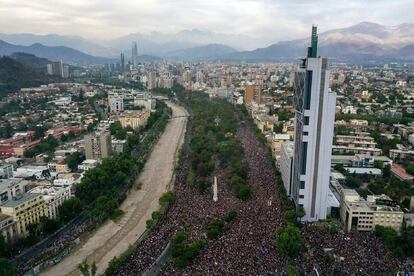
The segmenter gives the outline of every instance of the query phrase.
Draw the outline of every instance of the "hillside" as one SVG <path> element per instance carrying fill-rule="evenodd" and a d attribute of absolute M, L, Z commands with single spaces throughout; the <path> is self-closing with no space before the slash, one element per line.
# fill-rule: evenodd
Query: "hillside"
<path fill-rule="evenodd" d="M 37 86 L 51 82 L 55 81 L 53 78 L 49 77 L 44 74 L 36 72 L 32 68 L 27 67 L 13 59 L 9 57 L 0 57 L 0 99 L 6 95 L 23 87 Z"/>
<path fill-rule="evenodd" d="M 51 63 L 51 61 L 45 58 L 40 58 L 34 55 L 25 53 L 14 53 L 8 57 L 12 58 L 23 65 L 32 69 L 37 72 L 45 74 L 47 73 L 47 64 Z"/>
<path fill-rule="evenodd" d="M 71 48 L 62 46 L 45 46 L 39 43 L 34 44 L 29 46 L 16 45 L 8 43 L 4 41 L 0 40 L 0 55 L 10 55 L 17 52 L 22 52 L 31 54 L 35 55 L 39 57 L 46 58 L 50 60 L 57 60 L 61 59 L 65 63 L 74 65 L 97 64 L 102 64 L 113 61 L 112 59 L 92 56 Z"/>
<path fill-rule="evenodd" d="M 76 36 L 69 36 L 54 34 L 41 35 L 26 33 L 22 33 L 18 34 L 0 34 L 0 39 L 12 44 L 19 45 L 29 46 L 36 43 L 39 43 L 46 46 L 64 46 L 69 47 L 82 52 L 93 56 L 97 56 L 110 57 L 119 55 L 119 51 L 115 49 L 103 46 L 98 44 L 93 41 L 88 41 L 82 37 Z"/>

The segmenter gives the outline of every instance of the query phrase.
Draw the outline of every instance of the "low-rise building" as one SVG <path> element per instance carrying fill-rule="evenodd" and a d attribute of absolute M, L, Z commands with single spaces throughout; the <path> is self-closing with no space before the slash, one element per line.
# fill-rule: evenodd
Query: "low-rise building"
<path fill-rule="evenodd" d="M 335 138 L 335 144 L 350 147 L 359 147 L 372 148 L 376 148 L 377 143 L 374 140 L 374 138 L 368 136 L 346 135 L 336 135 Z"/>
<path fill-rule="evenodd" d="M 87 170 L 95 168 L 99 163 L 99 161 L 94 159 L 85 159 L 79 166 L 78 164 L 78 169 L 83 171 L 87 171 Z"/>
<path fill-rule="evenodd" d="M 278 123 L 278 118 L 276 115 L 272 116 L 260 114 L 261 115 L 258 115 L 254 116 L 254 121 L 257 126 L 258 129 L 263 133 L 267 131 L 273 132 L 274 130 L 274 125 Z"/>
<path fill-rule="evenodd" d="M 63 202 L 67 200 L 72 196 L 70 187 L 45 186 L 39 186 L 29 191 L 29 193 L 37 194 L 41 194 L 44 200 L 47 207 L 47 216 L 52 219 L 57 218 L 58 214 L 58 208 Z"/>
<path fill-rule="evenodd" d="M 281 148 L 282 144 L 290 141 L 291 140 L 291 136 L 288 134 L 282 134 L 276 133 L 271 136 L 270 139 L 271 139 L 269 142 L 271 147 L 273 158 L 274 156 L 277 160 L 278 159 L 281 157 Z"/>
<path fill-rule="evenodd" d="M 391 149 L 389 152 L 389 154 L 390 158 L 394 160 L 398 159 L 401 160 L 410 159 L 414 159 L 414 150 L 407 150 L 395 149 Z"/>
<path fill-rule="evenodd" d="M 393 164 L 391 168 L 391 171 L 395 177 L 396 176 L 399 179 L 403 181 L 406 181 L 413 180 L 414 178 L 411 174 L 407 173 L 403 166 L 402 166 L 398 164 Z"/>
<path fill-rule="evenodd" d="M 0 180 L 1 178 L 5 179 L 12 178 L 13 176 L 13 165 L 11 164 L 0 164 Z"/>
<path fill-rule="evenodd" d="M 112 145 L 112 150 L 113 154 L 120 154 L 126 149 L 127 145 L 127 140 L 112 139 L 111 143 Z"/>
<path fill-rule="evenodd" d="M 48 168 L 47 166 L 41 166 L 29 165 L 25 165 L 27 166 L 22 166 L 18 168 L 14 171 L 14 177 L 21 178 L 33 177 L 39 178 L 41 177 L 43 172 L 49 169 Z"/>
<path fill-rule="evenodd" d="M 149 109 L 143 109 L 145 110 L 125 111 L 120 115 L 118 116 L 118 120 L 119 120 L 123 128 L 130 127 L 134 129 L 137 129 L 141 127 L 145 126 L 151 113 Z"/>
<path fill-rule="evenodd" d="M 40 220 L 40 218 L 47 215 L 47 208 L 44 200 L 41 194 L 25 193 L 26 194 L 19 195 L 9 200 L 1 205 L 0 206 L 1 213 L 6 215 L 11 216 L 16 223 L 16 232 L 19 237 L 23 237 L 27 236 L 28 232 L 27 226 L 34 223 L 38 223 Z"/>
<path fill-rule="evenodd" d="M 0 204 L 1 204 L 11 199 L 19 194 L 21 194 L 25 193 L 28 189 L 29 181 L 22 179 L 0 179 Z"/>
<path fill-rule="evenodd" d="M 337 145 L 333 145 L 332 148 L 332 149 L 334 153 L 347 154 L 351 153 L 352 154 L 362 154 L 366 155 L 377 156 L 381 155 L 382 151 L 382 150 L 378 148 L 358 147 Z"/>
<path fill-rule="evenodd" d="M 383 165 L 384 166 L 388 165 L 392 165 L 392 160 L 385 156 L 374 156 L 362 154 L 358 154 L 354 155 L 333 155 L 331 161 L 332 166 L 338 165 L 339 164 L 344 166 L 345 167 L 369 168 L 375 167 L 376 163 L 377 162 Z"/>
<path fill-rule="evenodd" d="M 366 201 L 360 197 L 356 191 L 352 189 L 342 189 L 340 214 L 341 220 L 344 226 L 345 231 L 349 232 L 352 231 L 373 231 L 376 225 L 380 225 L 386 227 L 390 227 L 398 231 L 400 230 L 403 220 L 404 213 L 398 205 L 388 197 L 384 195 L 376 196 L 368 196 Z"/>

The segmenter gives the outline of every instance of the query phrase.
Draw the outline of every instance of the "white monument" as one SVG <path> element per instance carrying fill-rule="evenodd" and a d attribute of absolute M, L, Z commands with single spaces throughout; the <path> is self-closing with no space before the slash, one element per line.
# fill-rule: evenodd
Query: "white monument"
<path fill-rule="evenodd" d="M 215 175 L 214 179 L 213 188 L 213 201 L 216 202 L 218 201 L 218 193 L 217 182 L 217 178 Z"/>

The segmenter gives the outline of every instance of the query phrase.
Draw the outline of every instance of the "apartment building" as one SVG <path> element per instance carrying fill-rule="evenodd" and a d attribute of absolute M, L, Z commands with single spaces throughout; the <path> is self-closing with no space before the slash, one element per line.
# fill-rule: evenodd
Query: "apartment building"
<path fill-rule="evenodd" d="M 41 194 L 27 193 L 17 196 L 0 205 L 0 209 L 2 214 L 7 215 L 13 218 L 16 223 L 16 230 L 17 236 L 22 237 L 27 236 L 28 232 L 27 226 L 34 223 L 38 223 L 43 216 L 47 216 L 47 207 L 43 198 Z"/>

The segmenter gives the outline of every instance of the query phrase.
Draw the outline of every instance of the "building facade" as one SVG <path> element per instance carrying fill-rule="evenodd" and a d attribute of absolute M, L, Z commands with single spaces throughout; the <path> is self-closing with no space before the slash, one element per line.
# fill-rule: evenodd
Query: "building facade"
<path fill-rule="evenodd" d="M 0 180 L 1 178 L 5 179 L 12 178 L 13 176 L 13 171 L 14 169 L 12 164 L 2 164 L 4 165 L 0 165 Z"/>
<path fill-rule="evenodd" d="M 71 196 L 71 191 L 70 187 L 43 186 L 39 186 L 29 191 L 29 193 L 41 194 L 45 203 L 47 208 L 47 212 L 46 216 L 52 219 L 56 219 L 58 215 L 58 208 L 64 201 L 68 200 Z"/>
<path fill-rule="evenodd" d="M 253 103 L 254 102 L 258 104 L 261 104 L 262 98 L 262 89 L 260 85 L 254 84 L 249 84 L 251 85 L 247 85 L 245 89 L 244 102 L 249 105 Z"/>
<path fill-rule="evenodd" d="M 109 157 L 111 154 L 111 136 L 109 132 L 108 131 L 105 131 L 101 132 L 96 132 L 92 134 L 85 135 L 85 153 L 86 159 L 91 159 L 100 160 L 100 159 Z"/>
<path fill-rule="evenodd" d="M 132 90 L 120 89 L 118 90 L 113 90 L 108 93 L 108 102 L 109 108 L 111 113 L 116 113 L 121 112 L 125 110 L 131 110 L 138 106 L 143 106 L 147 108 L 151 109 L 152 105 L 152 101 L 151 101 L 149 93 L 145 91 L 138 91 Z"/>
<path fill-rule="evenodd" d="M 16 224 L 13 218 L 13 217 L 3 214 L 0 213 L 0 235 L 2 235 L 7 244 L 8 243 L 13 243 L 16 237 L 17 232 L 16 228 Z"/>
<path fill-rule="evenodd" d="M 279 165 L 282 178 L 287 195 L 289 195 L 292 193 L 293 171 L 293 167 L 294 147 L 294 143 L 292 142 L 286 142 L 281 144 L 281 155 L 279 161 Z"/>
<path fill-rule="evenodd" d="M 388 197 L 384 195 L 376 196 L 368 196 L 366 201 L 360 197 L 356 191 L 352 189 L 342 189 L 340 215 L 345 231 L 349 232 L 352 231 L 374 231 L 377 224 L 386 227 L 390 227 L 397 231 L 399 231 L 403 223 L 404 213 L 397 204 Z"/>
<path fill-rule="evenodd" d="M 143 109 L 145 110 L 137 111 L 127 111 L 122 113 L 118 118 L 123 128 L 130 127 L 134 129 L 137 129 L 146 125 L 147 122 L 151 112 L 147 109 Z"/>
<path fill-rule="evenodd" d="M 26 193 L 22 195 L 19 195 L 1 205 L 0 206 L 1 213 L 9 216 L 13 218 L 16 223 L 16 232 L 19 237 L 23 237 L 27 236 L 28 232 L 27 226 L 34 223 L 38 223 L 43 216 L 47 216 L 47 208 L 44 200 L 41 194 Z"/>
<path fill-rule="evenodd" d="M 295 147 L 293 181 L 292 189 L 290 195 L 298 208 L 303 208 L 306 213 L 302 220 L 309 221 L 314 221 L 327 218 L 327 201 L 329 185 L 331 158 L 336 101 L 336 94 L 329 91 L 329 78 L 330 74 L 326 58 L 317 57 L 317 31 L 315 25 L 312 29 L 312 43 L 308 50 L 308 56 L 299 67 L 296 73 L 294 87 L 295 123 Z"/>

